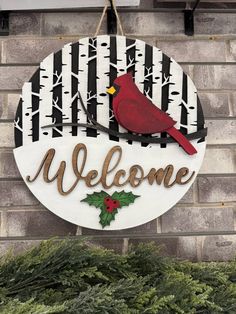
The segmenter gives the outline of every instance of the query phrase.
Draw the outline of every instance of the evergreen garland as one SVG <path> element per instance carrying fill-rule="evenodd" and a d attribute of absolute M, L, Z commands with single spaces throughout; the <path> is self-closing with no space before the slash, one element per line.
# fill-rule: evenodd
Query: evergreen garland
<path fill-rule="evenodd" d="M 169 314 L 183 313 L 192 314 L 196 313 L 211 314 L 223 313 L 228 314 L 236 314 L 236 261 L 225 263 L 193 263 L 185 261 L 180 261 L 162 256 L 160 249 L 153 244 L 142 244 L 131 248 L 127 255 L 121 256 L 109 250 L 93 246 L 85 241 L 68 239 L 63 241 L 55 240 L 44 241 L 38 246 L 21 255 L 15 256 L 7 255 L 0 260 L 0 314 L 7 314 L 95 314 Z"/>

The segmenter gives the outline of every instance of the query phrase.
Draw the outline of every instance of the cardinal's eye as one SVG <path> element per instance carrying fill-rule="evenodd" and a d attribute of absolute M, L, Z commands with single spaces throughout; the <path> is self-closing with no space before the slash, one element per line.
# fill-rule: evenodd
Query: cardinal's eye
<path fill-rule="evenodd" d="M 120 86 L 114 83 L 113 85 L 116 91 L 113 95 L 114 96 L 116 96 L 120 90 Z"/>

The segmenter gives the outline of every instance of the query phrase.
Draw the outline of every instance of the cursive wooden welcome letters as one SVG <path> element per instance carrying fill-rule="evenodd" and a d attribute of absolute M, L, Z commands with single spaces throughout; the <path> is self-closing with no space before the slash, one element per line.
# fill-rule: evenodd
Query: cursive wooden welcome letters
<path fill-rule="evenodd" d="M 84 174 L 84 170 L 87 159 L 87 148 L 85 144 L 79 143 L 74 148 L 72 155 L 72 166 L 75 177 L 73 183 L 69 189 L 65 190 L 63 186 L 63 180 L 66 169 L 66 161 L 61 161 L 57 171 L 53 176 L 49 177 L 50 168 L 56 153 L 55 149 L 52 148 L 48 150 L 44 156 L 40 165 L 36 173 L 33 177 L 27 175 L 26 180 L 29 182 L 34 182 L 39 176 L 42 171 L 43 173 L 43 178 L 46 183 L 50 183 L 56 180 L 58 192 L 62 195 L 68 195 L 75 189 L 80 180 L 84 180 L 87 187 L 94 187 L 101 184 L 104 189 L 109 189 L 113 187 L 122 187 L 129 185 L 134 188 L 140 185 L 146 180 L 150 186 L 155 183 L 159 185 L 163 184 L 167 189 L 175 185 L 175 184 L 184 185 L 191 181 L 195 173 L 194 170 L 190 175 L 188 167 L 183 167 L 178 170 L 175 177 L 173 179 L 174 165 L 167 165 L 164 169 L 162 168 L 156 169 L 152 167 L 146 175 L 141 165 L 132 165 L 128 171 L 122 169 L 118 169 L 118 167 L 122 158 L 122 148 L 118 145 L 111 148 L 107 154 L 103 163 L 101 174 L 99 174 L 98 170 L 93 169 Z M 78 162 L 81 158 L 80 166 L 78 168 Z M 113 159 L 113 166 L 111 166 L 111 162 Z M 108 176 L 110 182 L 108 184 Z"/>

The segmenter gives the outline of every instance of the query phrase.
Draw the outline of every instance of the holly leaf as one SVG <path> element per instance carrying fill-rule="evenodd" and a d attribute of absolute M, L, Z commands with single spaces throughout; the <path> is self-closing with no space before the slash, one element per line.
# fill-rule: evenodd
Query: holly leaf
<path fill-rule="evenodd" d="M 111 197 L 112 197 L 112 199 L 118 200 L 120 203 L 120 207 L 127 206 L 128 206 L 132 203 L 134 203 L 135 199 L 141 196 L 135 195 L 131 192 L 125 192 L 124 190 L 120 192 L 114 192 Z"/>
<path fill-rule="evenodd" d="M 99 216 L 100 218 L 100 223 L 104 229 L 105 226 L 109 226 L 112 220 L 115 220 L 115 215 L 117 214 L 118 210 L 116 209 L 114 209 L 112 213 L 111 213 L 106 210 L 106 206 L 104 205 Z"/>
<path fill-rule="evenodd" d="M 111 221 L 115 220 L 115 217 L 118 212 L 118 208 L 120 208 L 124 206 L 128 206 L 135 201 L 136 198 L 140 196 L 136 195 L 135 195 L 131 192 L 127 192 L 123 191 L 119 192 L 114 192 L 111 197 L 109 194 L 102 190 L 101 192 L 95 192 L 92 194 L 87 194 L 87 196 L 85 199 L 81 200 L 81 202 L 85 202 L 89 204 L 90 206 L 94 206 L 101 209 L 101 212 L 99 216 L 102 227 L 103 228 L 110 225 Z M 116 200 L 119 201 L 119 207 L 117 208 L 113 208 L 113 212 L 109 212 L 105 203 L 104 204 L 104 199 L 109 196 L 112 200 Z"/>
<path fill-rule="evenodd" d="M 95 192 L 92 194 L 87 194 L 87 197 L 84 199 L 80 201 L 82 202 L 86 202 L 91 206 L 95 206 L 97 208 L 101 208 L 101 210 L 104 206 L 104 198 L 108 196 L 110 194 L 108 194 L 104 191 L 100 191 L 102 192 Z"/>

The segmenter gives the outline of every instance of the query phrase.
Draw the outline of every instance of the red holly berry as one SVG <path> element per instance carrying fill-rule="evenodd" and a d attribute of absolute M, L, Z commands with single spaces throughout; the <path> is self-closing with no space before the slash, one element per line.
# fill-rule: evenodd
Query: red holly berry
<path fill-rule="evenodd" d="M 114 209 L 116 209 L 120 207 L 120 202 L 117 200 L 115 200 L 110 197 L 106 197 L 105 199 L 104 197 L 104 203 L 106 206 L 106 210 L 110 213 L 112 213 Z"/>
<path fill-rule="evenodd" d="M 117 200 L 112 200 L 114 208 L 116 208 L 120 207 L 120 202 Z"/>
<path fill-rule="evenodd" d="M 112 213 L 113 209 L 112 207 L 108 206 L 107 205 L 106 210 L 110 213 Z"/>
<path fill-rule="evenodd" d="M 107 197 L 104 199 L 104 203 L 107 205 L 109 205 L 112 200 L 111 197 Z"/>

